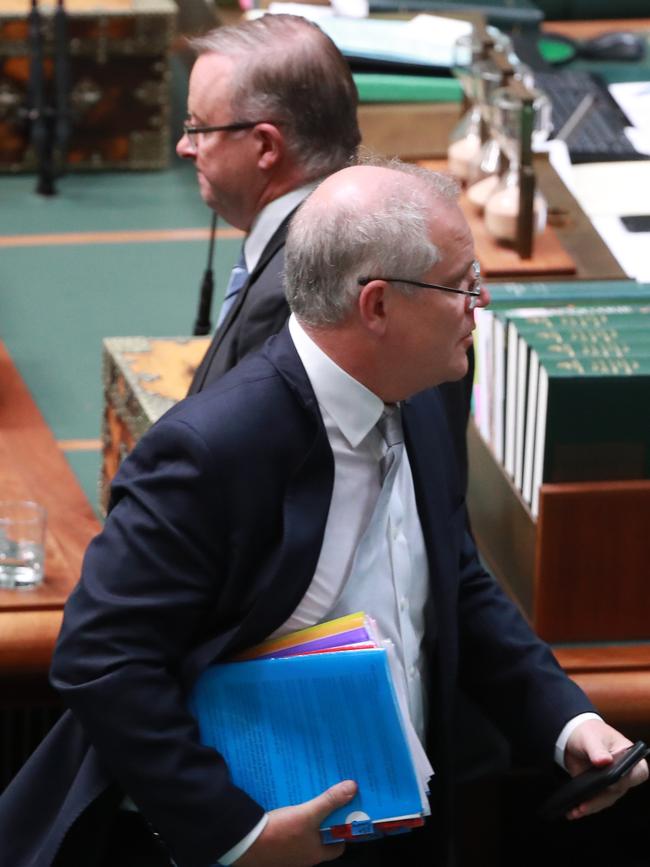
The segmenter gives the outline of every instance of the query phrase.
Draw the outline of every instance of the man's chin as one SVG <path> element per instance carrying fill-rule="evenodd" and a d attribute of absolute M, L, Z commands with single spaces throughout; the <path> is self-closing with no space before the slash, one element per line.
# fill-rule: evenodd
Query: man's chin
<path fill-rule="evenodd" d="M 197 174 L 198 183 L 200 196 L 206 205 L 216 211 L 216 209 L 211 187 L 201 174 Z"/>
<path fill-rule="evenodd" d="M 466 350 L 459 359 L 457 364 L 450 366 L 449 374 L 445 381 L 450 382 L 454 382 L 463 378 L 467 373 L 469 369 L 469 363 Z"/>

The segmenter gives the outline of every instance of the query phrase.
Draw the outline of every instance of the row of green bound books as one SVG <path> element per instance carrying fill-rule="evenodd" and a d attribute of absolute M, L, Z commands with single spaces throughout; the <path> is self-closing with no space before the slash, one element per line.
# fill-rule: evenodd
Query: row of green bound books
<path fill-rule="evenodd" d="M 492 307 L 478 312 L 476 341 L 477 371 L 474 396 L 475 421 L 480 432 L 530 508 L 533 516 L 537 518 L 540 486 L 545 483 L 650 478 L 650 285 L 627 281 L 578 282 L 552 284 L 507 284 L 491 286 Z"/>

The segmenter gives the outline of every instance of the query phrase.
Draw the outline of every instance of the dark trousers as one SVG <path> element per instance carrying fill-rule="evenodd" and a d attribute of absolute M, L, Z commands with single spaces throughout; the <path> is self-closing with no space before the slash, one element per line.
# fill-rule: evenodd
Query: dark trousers
<path fill-rule="evenodd" d="M 171 867 L 170 860 L 141 815 L 130 811 L 116 810 L 107 824 L 98 824 L 89 832 L 88 821 L 76 824 L 66 839 L 56 859 L 54 867 Z"/>
<path fill-rule="evenodd" d="M 376 841 L 347 844 L 343 856 L 329 864 L 344 867 L 439 867 L 440 863 L 436 858 L 435 840 L 431 825 L 432 819 L 430 818 L 424 828 Z"/>
<path fill-rule="evenodd" d="M 442 867 L 440 856 L 440 833 L 436 834 L 436 826 L 435 813 L 425 821 L 424 827 L 378 840 L 370 840 L 364 843 L 348 843 L 342 856 L 328 863 L 342 867 Z M 450 861 L 445 861 L 445 867 L 449 865 Z"/>
<path fill-rule="evenodd" d="M 343 856 L 330 864 L 344 867 L 437 867 L 433 852 L 433 836 L 427 823 L 425 828 L 377 841 L 348 844 Z M 169 859 L 153 837 L 149 828 L 139 814 L 121 811 L 117 815 L 108 840 L 105 857 L 100 863 L 100 867 L 170 867 Z"/>
<path fill-rule="evenodd" d="M 61 867 L 171 867 L 169 856 L 155 838 L 146 822 L 139 813 L 118 810 L 105 833 L 91 840 L 80 835 L 72 835 L 66 842 L 55 863 Z M 325 863 L 347 867 L 440 867 L 440 862 L 435 859 L 433 820 L 429 818 L 424 828 L 376 841 L 348 844 L 343 855 L 334 861 Z"/>
<path fill-rule="evenodd" d="M 163 847 L 159 844 L 147 824 L 138 813 L 120 810 L 117 814 L 113 827 L 109 836 L 105 859 L 101 863 L 101 867 L 148 867 L 170 867 L 171 862 Z"/>

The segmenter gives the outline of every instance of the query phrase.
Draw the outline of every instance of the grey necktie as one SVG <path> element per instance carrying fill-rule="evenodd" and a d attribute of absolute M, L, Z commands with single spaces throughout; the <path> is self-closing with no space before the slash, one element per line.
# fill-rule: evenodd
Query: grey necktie
<path fill-rule="evenodd" d="M 247 282 L 249 276 L 246 265 L 243 248 L 242 248 L 239 259 L 232 269 L 228 284 L 218 318 L 217 327 L 223 322 L 227 314 L 233 305 L 239 292 Z"/>
<path fill-rule="evenodd" d="M 381 459 L 379 465 L 381 483 L 383 483 L 389 471 L 393 465 L 401 456 L 403 449 L 403 438 L 400 412 L 399 408 L 396 406 L 385 410 L 377 423 L 377 427 L 388 448 L 386 452 Z"/>

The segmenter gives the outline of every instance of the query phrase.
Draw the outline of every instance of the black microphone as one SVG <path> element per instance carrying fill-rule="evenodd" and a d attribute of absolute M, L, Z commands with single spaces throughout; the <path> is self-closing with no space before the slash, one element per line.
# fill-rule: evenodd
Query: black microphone
<path fill-rule="evenodd" d="M 37 0 L 32 0 L 30 12 L 28 16 L 28 32 L 30 63 L 28 89 L 28 118 L 30 122 L 30 139 L 37 157 L 38 170 L 37 193 L 44 195 L 54 195 L 54 189 L 52 167 L 52 143 L 48 128 L 43 50 L 42 22 Z"/>
<path fill-rule="evenodd" d="M 217 223 L 217 214 L 213 211 L 211 223 L 209 246 L 207 265 L 202 282 L 200 292 L 198 311 L 194 326 L 193 335 L 198 336 L 209 334 L 211 329 L 210 315 L 212 303 L 214 285 L 212 263 L 216 237 Z"/>
<path fill-rule="evenodd" d="M 64 6 L 64 0 L 59 0 L 53 18 L 54 45 L 55 109 L 53 140 L 57 177 L 64 173 L 70 133 L 69 99 L 70 83 L 67 37 L 68 32 L 67 17 Z"/>

